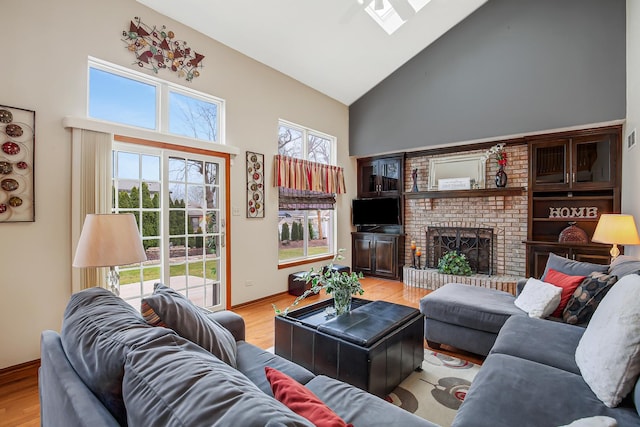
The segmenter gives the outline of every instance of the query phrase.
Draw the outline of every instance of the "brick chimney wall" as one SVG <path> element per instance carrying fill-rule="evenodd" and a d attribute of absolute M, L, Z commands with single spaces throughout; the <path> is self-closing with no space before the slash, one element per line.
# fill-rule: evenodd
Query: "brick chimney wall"
<path fill-rule="evenodd" d="M 473 227 L 486 227 L 494 229 L 494 275 L 500 275 L 524 277 L 526 270 L 526 248 L 524 242 L 527 236 L 527 195 L 526 190 L 522 195 L 518 195 L 448 198 L 440 198 L 431 200 L 406 198 L 404 209 L 404 226 L 406 237 L 405 265 L 411 265 L 411 252 L 409 242 L 414 239 L 424 252 L 422 260 L 423 267 L 426 256 L 426 226 Z M 508 162 L 505 168 L 508 178 L 507 187 L 528 187 L 528 154 L 526 145 L 513 145 L 506 147 Z M 405 168 L 405 191 L 410 193 L 413 183 L 411 174 L 413 169 L 418 169 L 417 183 L 419 191 L 426 191 L 428 187 L 429 165 L 429 158 L 452 156 L 447 154 L 443 155 L 412 157 L 406 159 Z M 495 175 L 498 169 L 497 161 L 492 157 L 487 160 L 486 167 L 485 188 L 495 188 Z M 463 146 L 458 154 L 482 154 L 485 150 L 465 151 Z"/>

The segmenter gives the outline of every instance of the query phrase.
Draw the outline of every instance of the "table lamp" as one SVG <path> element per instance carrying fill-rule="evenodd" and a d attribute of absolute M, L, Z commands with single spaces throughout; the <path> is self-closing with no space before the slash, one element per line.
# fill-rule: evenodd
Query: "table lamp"
<path fill-rule="evenodd" d="M 85 219 L 72 266 L 81 268 L 92 267 L 109 267 L 107 278 L 110 289 L 114 294 L 119 295 L 119 274 L 115 267 L 144 261 L 147 259 L 136 222 L 134 214 L 88 214 Z"/>
<path fill-rule="evenodd" d="M 626 245 L 636 245 L 640 244 L 640 238 L 632 215 L 618 214 L 602 214 L 597 225 L 591 240 L 594 242 L 612 244 L 613 246 L 610 251 L 611 256 L 613 261 L 620 253 L 617 244 Z"/>

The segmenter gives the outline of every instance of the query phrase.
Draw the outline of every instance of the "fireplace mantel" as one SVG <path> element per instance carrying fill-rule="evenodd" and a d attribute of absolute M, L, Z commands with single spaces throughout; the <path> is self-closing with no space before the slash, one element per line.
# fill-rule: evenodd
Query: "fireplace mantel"
<path fill-rule="evenodd" d="M 421 199 L 425 201 L 425 209 L 429 210 L 433 209 L 432 201 L 435 199 L 450 198 L 468 198 L 491 197 L 495 197 L 499 202 L 499 208 L 504 209 L 504 197 L 509 196 L 519 196 L 526 193 L 526 187 L 511 187 L 507 188 L 497 188 L 483 189 L 461 190 L 433 191 L 404 192 L 405 199 Z"/>
<path fill-rule="evenodd" d="M 404 194 L 407 199 L 427 199 L 450 198 L 486 197 L 499 196 L 516 196 L 524 194 L 527 189 L 524 187 L 511 187 L 507 188 L 476 189 L 468 190 L 459 190 L 437 191 L 404 192 Z"/>

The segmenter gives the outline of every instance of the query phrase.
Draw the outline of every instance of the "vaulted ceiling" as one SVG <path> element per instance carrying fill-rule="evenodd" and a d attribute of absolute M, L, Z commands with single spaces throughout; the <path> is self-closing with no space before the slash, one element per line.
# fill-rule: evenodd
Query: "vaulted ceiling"
<path fill-rule="evenodd" d="M 184 0 L 171 2 L 164 0 L 137 0 L 141 3 L 194 29 L 347 105 L 351 104 L 487 1 L 487 0 L 385 0 L 381 4 L 374 0 Z M 388 34 L 365 9 L 375 12 L 376 5 L 388 11 L 393 5 L 405 22 L 394 33 Z"/>

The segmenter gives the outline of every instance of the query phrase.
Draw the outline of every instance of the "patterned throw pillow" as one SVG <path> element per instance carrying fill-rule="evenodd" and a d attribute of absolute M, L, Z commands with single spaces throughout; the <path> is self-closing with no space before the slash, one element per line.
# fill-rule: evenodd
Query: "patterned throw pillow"
<path fill-rule="evenodd" d="M 581 284 L 577 287 L 564 310 L 562 317 L 565 322 L 571 324 L 578 324 L 587 323 L 590 319 L 601 301 L 618 279 L 616 275 L 608 275 L 597 272 L 593 272 L 583 280 Z"/>

